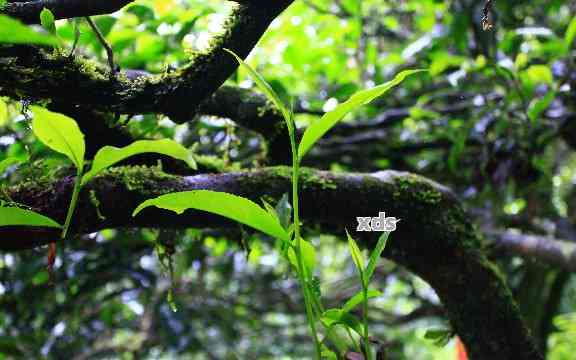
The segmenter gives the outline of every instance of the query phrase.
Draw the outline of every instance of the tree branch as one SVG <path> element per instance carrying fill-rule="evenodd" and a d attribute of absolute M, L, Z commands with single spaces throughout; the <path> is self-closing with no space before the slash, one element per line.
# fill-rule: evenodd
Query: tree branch
<path fill-rule="evenodd" d="M 216 116 L 230 119 L 238 125 L 261 134 L 266 141 L 268 151 L 267 158 L 272 165 L 284 164 L 288 164 L 291 158 L 290 153 L 285 150 L 290 148 L 288 133 L 285 122 L 278 110 L 263 96 L 250 90 L 228 86 L 223 86 L 204 101 L 199 108 L 199 112 L 203 114 Z"/>
<path fill-rule="evenodd" d="M 35 47 L 25 46 L 0 46 L 0 95 L 7 96 L 16 99 L 26 98 L 33 101 L 49 99 L 56 99 L 78 105 L 89 106 L 97 111 L 127 114 L 154 113 L 163 113 L 178 122 L 185 122 L 192 118 L 201 102 L 216 91 L 233 72 L 237 69 L 238 65 L 231 55 L 225 52 L 224 48 L 230 49 L 243 58 L 247 56 L 275 17 L 291 4 L 293 0 L 278 0 L 273 2 L 239 5 L 235 7 L 224 26 L 224 32 L 213 39 L 211 48 L 204 53 L 197 54 L 188 65 L 171 73 L 156 75 L 144 75 L 131 79 L 124 73 L 119 74 L 117 81 L 109 79 L 106 70 L 96 63 L 82 59 L 72 60 L 68 57 L 55 55 Z"/>
<path fill-rule="evenodd" d="M 40 24 L 40 12 L 45 8 L 49 9 L 54 15 L 56 19 L 66 19 L 78 17 L 86 17 L 96 15 L 110 14 L 115 12 L 134 1 L 135 0 L 46 0 L 24 1 L 11 1 L 9 0 L 1 10 L 0 8 L 0 13 L 3 13 L 29 24 Z M 270 6 L 268 0 L 228 0 L 239 4 L 259 6 Z"/>
<path fill-rule="evenodd" d="M 553 265 L 562 269 L 574 272 L 576 269 L 576 243 L 558 240 L 550 237 L 516 233 L 511 231 L 488 232 L 489 238 L 494 241 L 497 248 L 502 248 L 524 257 L 536 259 Z"/>
<path fill-rule="evenodd" d="M 485 258 L 481 240 L 456 198 L 449 190 L 434 182 L 412 174 L 388 171 L 371 174 L 353 174 L 333 173 L 303 169 L 301 202 L 304 225 L 316 225 L 325 230 L 342 234 L 345 228 L 356 229 L 356 216 L 376 216 L 381 210 L 401 220 L 384 255 L 407 267 L 428 282 L 437 292 L 456 331 L 465 343 L 471 357 L 479 359 L 542 359 L 535 347 L 509 291 L 495 266 Z M 132 210 L 142 201 L 168 192 L 201 189 L 224 191 L 248 197 L 257 202 L 263 197 L 279 198 L 290 189 L 290 169 L 283 167 L 262 169 L 257 171 L 186 177 L 171 176 L 149 168 L 114 168 L 93 180 L 82 193 L 73 226 L 76 232 L 91 232 L 110 227 L 210 227 L 236 226 L 223 218 L 200 212 L 188 211 L 180 216 L 153 208 L 146 209 L 136 218 L 131 217 Z M 72 177 L 41 184 L 28 183 L 9 188 L 6 193 L 14 201 L 26 204 L 47 215 L 60 220 L 64 218 L 73 183 Z M 3 249 L 23 249 L 53 241 L 57 238 L 36 233 L 34 239 L 26 229 L 12 228 L 1 233 Z M 375 245 L 377 234 L 355 233 L 365 246 L 371 247 Z M 100 202 L 100 211 L 107 219 L 100 220 L 88 195 L 92 190 Z"/>
<path fill-rule="evenodd" d="M 65 19 L 114 13 L 135 0 L 37 0 L 35 1 L 30 1 L 8 2 L 0 12 L 20 20 L 25 23 L 32 24 L 36 24 L 40 23 L 40 12 L 45 8 L 49 9 L 54 15 L 56 19 Z"/>

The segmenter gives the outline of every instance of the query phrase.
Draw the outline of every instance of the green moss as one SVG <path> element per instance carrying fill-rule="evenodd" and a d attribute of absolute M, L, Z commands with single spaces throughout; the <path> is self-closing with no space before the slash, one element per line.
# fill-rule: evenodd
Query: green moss
<path fill-rule="evenodd" d="M 215 156 L 201 155 L 195 155 L 195 161 L 201 168 L 205 168 L 210 171 L 221 172 L 225 172 L 227 165 L 223 159 Z"/>
<path fill-rule="evenodd" d="M 118 167 L 109 169 L 98 175 L 94 181 L 98 181 L 98 179 L 105 179 L 112 178 L 131 191 L 135 191 L 144 194 L 157 194 L 159 190 L 163 190 L 167 192 L 172 191 L 178 191 L 177 186 L 180 182 L 181 178 L 177 176 L 167 174 L 156 168 L 144 166 L 132 166 L 130 167 Z M 166 184 L 167 188 L 163 189 L 158 187 L 162 184 Z"/>
<path fill-rule="evenodd" d="M 75 60 L 76 65 L 79 67 L 80 71 L 86 75 L 90 78 L 97 81 L 109 81 L 109 76 L 106 70 L 103 69 L 100 64 L 94 61 L 81 57 L 77 57 Z"/>
<path fill-rule="evenodd" d="M 318 187 L 324 190 L 333 190 L 338 188 L 338 187 L 334 180 L 327 176 L 325 176 L 318 172 L 307 168 L 301 168 L 300 170 L 301 184 L 303 188 L 314 187 Z"/>
<path fill-rule="evenodd" d="M 90 201 L 95 208 L 96 210 L 97 215 L 100 220 L 106 220 L 106 219 L 105 215 L 104 217 L 100 210 L 100 202 L 97 197 L 96 193 L 94 190 L 90 190 L 90 191 L 89 195 Z"/>
<path fill-rule="evenodd" d="M 270 177 L 276 178 L 277 177 L 285 178 L 287 179 L 291 179 L 292 171 L 290 167 L 286 166 L 278 166 L 274 167 L 271 167 L 266 170 L 266 173 L 268 173 Z"/>
<path fill-rule="evenodd" d="M 443 195 L 439 190 L 435 188 L 429 183 L 427 181 L 416 175 L 408 174 L 407 175 L 396 178 L 396 182 L 399 192 L 402 193 L 409 192 L 414 200 L 430 205 L 434 205 L 438 204 L 442 201 Z"/>
<path fill-rule="evenodd" d="M 70 168 L 58 166 L 56 164 L 60 165 L 57 161 L 45 160 L 43 159 L 27 163 L 17 169 L 17 170 L 12 176 L 11 181 L 15 183 L 14 189 L 25 189 L 34 188 L 45 189 L 58 179 L 59 179 L 75 172 Z"/>

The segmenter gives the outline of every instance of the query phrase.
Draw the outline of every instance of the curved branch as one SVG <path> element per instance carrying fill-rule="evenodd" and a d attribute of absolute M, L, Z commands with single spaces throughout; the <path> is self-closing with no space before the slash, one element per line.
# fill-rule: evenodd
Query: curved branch
<path fill-rule="evenodd" d="M 381 210 L 401 220 L 384 255 L 407 267 L 428 282 L 437 292 L 456 331 L 465 343 L 472 358 L 483 359 L 543 359 L 535 347 L 509 291 L 495 266 L 486 259 L 480 238 L 454 195 L 447 189 L 429 180 L 412 174 L 390 171 L 368 174 L 341 174 L 303 169 L 302 190 L 302 214 L 304 222 L 309 225 L 314 224 L 328 231 L 342 233 L 345 228 L 356 229 L 356 216 L 376 216 Z M 90 183 L 81 196 L 74 225 L 76 232 L 90 232 L 109 227 L 210 227 L 235 226 L 222 218 L 201 212 L 188 211 L 179 216 L 152 208 L 146 209 L 136 218 L 131 217 L 132 210 L 143 200 L 168 192 L 199 189 L 223 191 L 245 196 L 259 202 L 262 197 L 278 198 L 290 189 L 290 169 L 285 167 L 261 169 L 257 171 L 183 177 L 170 176 L 149 168 L 114 168 Z M 58 219 L 63 219 L 73 184 L 71 177 L 44 184 L 23 184 L 6 190 L 11 199 L 28 205 L 45 214 Z M 3 236 L 2 247 L 7 248 L 29 247 L 52 241 L 57 237 L 36 237 L 36 242 L 30 242 L 25 229 L 10 229 L 12 237 Z M 374 246 L 378 233 L 355 233 L 365 246 Z M 92 190 L 101 204 L 100 212 L 107 218 L 101 221 L 87 195 Z"/>
<path fill-rule="evenodd" d="M 49 9 L 54 15 L 56 19 L 68 19 L 78 17 L 84 17 L 98 15 L 110 14 L 115 12 L 135 1 L 133 0 L 45 0 L 27 1 L 23 0 L 11 1 L 9 0 L 1 10 L 0 8 L 0 13 L 3 13 L 29 24 L 40 24 L 40 12 L 45 8 Z M 269 4 L 261 0 L 228 0 L 240 4 L 266 6 Z"/>
<path fill-rule="evenodd" d="M 275 165 L 284 164 L 288 164 L 291 159 L 290 153 L 285 150 L 290 148 L 288 133 L 285 122 L 278 110 L 263 96 L 250 90 L 228 86 L 223 86 L 202 103 L 199 108 L 199 112 L 203 114 L 216 116 L 230 119 L 239 125 L 262 135 L 266 142 L 268 151 L 267 158 L 270 164 Z"/>
<path fill-rule="evenodd" d="M 40 13 L 45 8 L 49 9 L 54 15 L 56 19 L 64 19 L 114 13 L 126 5 L 134 1 L 134 0 L 63 0 L 38 0 L 34 1 L 28 1 L 8 2 L 0 12 L 20 20 L 25 23 L 32 24 L 36 24 L 40 23 Z"/>
<path fill-rule="evenodd" d="M 170 73 L 158 75 L 144 75 L 133 78 L 128 77 L 126 73 L 121 73 L 116 80 L 108 78 L 106 69 L 90 61 L 55 55 L 35 47 L 25 46 L 0 46 L 0 94 L 16 99 L 26 98 L 32 100 L 56 99 L 78 105 L 89 106 L 95 110 L 126 114 L 151 113 L 163 113 L 178 122 L 185 122 L 192 118 L 201 102 L 216 91 L 237 68 L 238 64 L 223 48 L 231 49 L 243 59 L 247 56 L 271 23 L 294 0 L 277 0 L 272 2 L 240 5 L 236 5 L 224 26 L 223 32 L 212 40 L 212 46 L 208 51 L 196 55 L 187 66 Z"/>

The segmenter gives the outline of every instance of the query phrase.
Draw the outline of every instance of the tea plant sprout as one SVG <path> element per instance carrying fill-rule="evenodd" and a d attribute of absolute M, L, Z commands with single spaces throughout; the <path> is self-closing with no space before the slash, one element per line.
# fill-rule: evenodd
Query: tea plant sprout
<path fill-rule="evenodd" d="M 407 77 L 427 70 L 407 70 L 400 73 L 390 81 L 370 89 L 359 91 L 306 129 L 299 144 L 296 141 L 296 129 L 292 107 L 287 106 L 263 77 L 230 50 L 226 50 L 233 56 L 265 95 L 275 106 L 284 118 L 290 141 L 292 160 L 292 223 L 283 229 L 279 216 L 270 205 L 266 204 L 262 207 L 248 199 L 222 192 L 199 190 L 181 192 L 164 195 L 145 201 L 134 210 L 133 217 L 146 208 L 152 206 L 173 211 L 180 214 L 189 209 L 202 210 L 234 220 L 280 240 L 282 244 L 282 254 L 295 270 L 304 300 L 307 319 L 314 345 L 315 359 L 337 357 L 334 353 L 323 345 L 317 330 L 318 320 L 326 330 L 326 336 L 340 351 L 344 351 L 346 344 L 331 331 L 333 326 L 340 324 L 345 326 L 353 342 L 351 330 L 363 338 L 365 356 L 369 360 L 373 359 L 368 337 L 367 310 L 368 297 L 375 297 L 376 293 L 368 289 L 368 284 L 388 237 L 388 233 L 384 233 L 380 238 L 377 246 L 371 254 L 368 266 L 364 268 L 360 251 L 353 239 L 349 235 L 349 242 L 353 258 L 361 278 L 362 291 L 342 308 L 325 310 L 322 305 L 319 293 L 315 289 L 314 273 L 316 262 L 316 253 L 312 243 L 302 238 L 299 211 L 299 185 L 300 165 L 304 157 L 325 134 L 349 113 L 380 96 L 401 83 Z M 363 324 L 348 312 L 361 303 L 363 304 L 364 318 Z"/>

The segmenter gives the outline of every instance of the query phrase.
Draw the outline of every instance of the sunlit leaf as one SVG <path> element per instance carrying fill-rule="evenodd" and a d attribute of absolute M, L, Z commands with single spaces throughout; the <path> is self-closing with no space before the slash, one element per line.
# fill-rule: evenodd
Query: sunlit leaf
<path fill-rule="evenodd" d="M 33 44 L 54 46 L 58 46 L 58 40 L 55 36 L 48 34 L 43 34 L 35 31 L 31 28 L 12 18 L 5 15 L 0 15 L 0 43 L 23 44 Z"/>
<path fill-rule="evenodd" d="M 351 311 L 360 304 L 362 303 L 364 294 L 363 291 L 361 291 L 357 293 L 345 303 L 342 307 L 342 312 L 346 313 Z M 369 299 L 379 297 L 383 295 L 383 293 L 377 290 L 373 289 L 369 289 L 367 292 L 367 299 Z"/>
<path fill-rule="evenodd" d="M 537 84 L 542 84 L 542 83 L 551 85 L 554 80 L 552 72 L 549 66 L 545 65 L 532 65 L 525 70 L 521 73 L 521 77 L 525 86 L 529 89 L 531 89 Z"/>
<path fill-rule="evenodd" d="M 370 89 L 360 91 L 356 93 L 345 102 L 339 105 L 333 110 L 323 115 L 321 119 L 311 124 L 306 130 L 300 143 L 298 150 L 299 158 L 302 159 L 305 155 L 313 146 L 317 141 L 350 112 L 370 102 L 402 82 L 405 78 L 413 74 L 425 71 L 420 69 L 418 70 L 407 70 L 400 73 L 392 80 L 383 84 Z"/>
<path fill-rule="evenodd" d="M 46 109 L 35 106 L 32 109 L 34 116 L 32 123 L 32 129 L 37 138 L 48 147 L 67 156 L 75 165 L 78 169 L 82 169 L 84 161 L 85 148 L 84 137 L 77 124 L 73 119 L 61 114 L 52 112 Z"/>
<path fill-rule="evenodd" d="M 192 191 L 171 193 L 147 200 L 138 206 L 133 212 L 133 216 L 135 216 L 144 209 L 151 206 L 173 211 L 181 215 L 185 210 L 192 209 L 200 210 L 223 216 L 256 229 L 271 236 L 285 240 L 288 240 L 288 235 L 277 220 L 260 206 L 248 199 L 228 193 L 205 190 L 196 190 Z"/>
<path fill-rule="evenodd" d="M 531 122 L 535 122 L 546 109 L 550 106 L 556 95 L 554 91 L 549 91 L 546 95 L 541 98 L 532 100 L 529 105 L 527 113 L 529 118 Z"/>
<path fill-rule="evenodd" d="M 292 207 L 289 201 L 288 195 L 289 194 L 285 193 L 276 205 L 275 210 L 282 226 L 286 229 L 290 226 L 292 213 Z"/>
<path fill-rule="evenodd" d="M 336 353 L 327 348 L 323 348 L 323 349 L 321 353 L 322 359 L 329 360 L 337 360 L 338 358 Z"/>
<path fill-rule="evenodd" d="M 140 154 L 147 153 L 156 153 L 166 155 L 186 162 L 191 168 L 196 169 L 196 164 L 190 152 L 181 145 L 170 139 L 164 139 L 162 140 L 143 140 L 137 141 L 125 147 L 121 148 L 110 146 L 106 146 L 99 150 L 95 156 L 90 171 L 84 175 L 82 181 L 84 185 L 87 182 L 101 171 L 129 157 Z"/>
<path fill-rule="evenodd" d="M 350 235 L 347 230 L 346 232 L 348 240 L 349 249 L 354 263 L 357 269 L 362 277 L 363 279 L 364 265 L 364 260 L 361 252 L 358 246 L 355 241 Z"/>
<path fill-rule="evenodd" d="M 574 45 L 574 41 L 576 37 L 576 16 L 574 17 L 573 17 L 568 26 L 565 35 L 565 41 L 566 45 L 570 48 Z"/>
<path fill-rule="evenodd" d="M 1 127 L 7 122 L 8 118 L 8 109 L 6 104 L 0 97 L 0 127 Z"/>
<path fill-rule="evenodd" d="M 170 289 L 167 294 L 166 300 L 172 312 L 176 312 L 178 311 L 178 307 L 175 301 L 174 295 L 172 289 Z"/>
<path fill-rule="evenodd" d="M 301 244 L 301 250 L 303 262 L 306 272 L 306 277 L 309 278 L 312 274 L 315 268 L 316 264 L 316 251 L 313 245 L 309 242 L 302 239 Z M 288 253 L 288 257 L 291 264 L 296 268 L 298 267 L 296 254 L 295 251 L 295 247 L 291 247 Z"/>
<path fill-rule="evenodd" d="M 23 161 L 22 160 L 18 158 L 13 157 L 9 157 L 0 161 L 0 177 L 5 172 L 7 168 L 11 166 L 19 163 Z"/>
<path fill-rule="evenodd" d="M 340 309 L 327 309 L 322 315 L 321 319 L 327 326 L 331 326 L 333 323 L 338 322 L 341 318 L 344 312 Z"/>
<path fill-rule="evenodd" d="M 359 335 L 362 336 L 363 332 L 363 326 L 360 320 L 351 314 L 345 312 L 340 309 L 327 309 L 322 315 L 320 319 L 325 327 L 331 327 L 336 325 L 341 324 L 354 331 Z"/>
<path fill-rule="evenodd" d="M 378 241 L 377 244 L 370 255 L 369 262 L 366 269 L 364 273 L 364 279 L 365 285 L 369 283 L 371 279 L 377 264 L 386 245 L 390 232 L 383 232 Z"/>
<path fill-rule="evenodd" d="M 262 203 L 267 212 L 279 221 L 279 218 L 275 208 L 265 200 L 263 199 L 262 198 Z"/>
<path fill-rule="evenodd" d="M 53 14 L 49 9 L 45 8 L 41 11 L 40 16 L 41 25 L 51 34 L 56 34 L 55 18 Z"/>
<path fill-rule="evenodd" d="M 0 226 L 37 226 L 61 228 L 60 224 L 50 218 L 32 211 L 14 207 L 0 207 Z"/>

